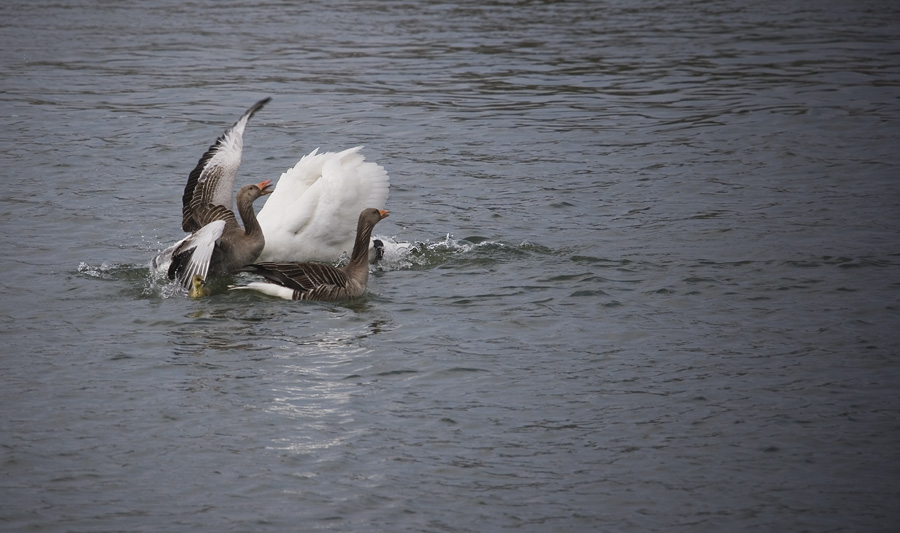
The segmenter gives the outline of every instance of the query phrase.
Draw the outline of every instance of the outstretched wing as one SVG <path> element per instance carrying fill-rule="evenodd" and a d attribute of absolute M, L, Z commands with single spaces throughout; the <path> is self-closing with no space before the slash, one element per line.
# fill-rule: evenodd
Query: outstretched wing
<path fill-rule="evenodd" d="M 203 155 L 189 175 L 182 198 L 183 210 L 182 229 L 187 232 L 196 231 L 204 225 L 196 219 L 198 210 L 204 209 L 207 204 L 219 205 L 231 209 L 233 202 L 233 192 L 235 180 L 241 161 L 243 143 L 242 136 L 247 123 L 253 114 L 269 102 L 271 98 L 264 98 L 248 109 L 238 121 L 221 136 L 217 140 Z"/>

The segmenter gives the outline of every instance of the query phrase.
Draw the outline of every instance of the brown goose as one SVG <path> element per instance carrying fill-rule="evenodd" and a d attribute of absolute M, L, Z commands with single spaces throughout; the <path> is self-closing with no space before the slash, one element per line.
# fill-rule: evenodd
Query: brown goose
<path fill-rule="evenodd" d="M 189 175 L 182 199 L 182 229 L 191 234 L 155 256 L 152 262 L 153 269 L 161 274 L 165 273 L 171 280 L 178 271 L 185 271 L 178 278 L 186 290 L 191 284 L 192 274 L 201 274 L 205 279 L 215 244 L 226 229 L 227 212 L 234 218 L 231 211 L 234 204 L 233 193 L 235 179 L 241 163 L 244 130 L 250 118 L 271 99 L 266 97 L 250 107 L 233 126 L 227 129 L 203 155 Z M 190 250 L 198 249 L 197 262 L 186 271 L 185 264 L 190 263 L 192 254 L 184 255 Z M 173 260 L 176 253 L 181 255 L 181 264 L 176 264 Z M 243 266 L 255 260 L 255 256 L 248 261 L 238 266 Z M 218 205 L 223 211 L 214 210 Z M 254 218 L 251 227 L 257 225 Z M 241 213 L 242 219 L 249 220 Z"/>
<path fill-rule="evenodd" d="M 368 252 L 371 233 L 376 224 L 389 215 L 388 211 L 368 207 L 361 212 L 358 221 L 356 238 L 350 260 L 346 266 L 339 268 L 327 264 L 303 262 L 267 262 L 250 265 L 240 270 L 256 273 L 266 278 L 270 282 L 255 282 L 233 289 L 251 289 L 273 296 L 294 300 L 338 301 L 356 298 L 362 295 L 366 288 L 368 276 Z"/>
<path fill-rule="evenodd" d="M 176 244 L 171 254 L 171 261 L 167 272 L 169 279 L 177 279 L 186 290 L 196 275 L 208 280 L 208 275 L 225 274 L 235 271 L 255 261 L 265 246 L 265 238 L 257 221 L 252 203 L 261 196 L 271 193 L 270 179 L 254 185 L 247 185 L 241 188 L 237 195 L 238 212 L 244 225 L 241 229 L 233 212 L 223 206 L 210 204 L 193 210 L 193 219 L 200 228 L 188 237 Z"/>

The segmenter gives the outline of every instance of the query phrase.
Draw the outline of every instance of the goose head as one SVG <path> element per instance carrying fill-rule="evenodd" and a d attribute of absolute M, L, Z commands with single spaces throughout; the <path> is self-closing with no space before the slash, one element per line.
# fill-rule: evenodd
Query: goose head
<path fill-rule="evenodd" d="M 368 226 L 374 227 L 377 222 L 389 216 L 389 210 L 381 210 L 374 208 L 367 208 L 360 213 L 359 222 L 360 224 L 364 224 Z"/>
<path fill-rule="evenodd" d="M 251 204 L 258 198 L 272 193 L 274 188 L 271 185 L 271 180 L 266 180 L 256 184 L 244 185 L 239 191 L 237 195 L 237 201 L 240 203 L 243 199 L 243 201 Z"/>

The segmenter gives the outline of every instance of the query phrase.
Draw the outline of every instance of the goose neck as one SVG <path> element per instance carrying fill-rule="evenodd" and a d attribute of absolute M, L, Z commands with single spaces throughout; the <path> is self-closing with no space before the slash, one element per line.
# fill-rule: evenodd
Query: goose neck
<path fill-rule="evenodd" d="M 245 235 L 262 235 L 262 230 L 259 224 L 253 207 L 253 203 L 255 199 L 252 195 L 242 195 L 237 200 L 237 207 L 238 213 L 242 221 L 244 228 Z"/>

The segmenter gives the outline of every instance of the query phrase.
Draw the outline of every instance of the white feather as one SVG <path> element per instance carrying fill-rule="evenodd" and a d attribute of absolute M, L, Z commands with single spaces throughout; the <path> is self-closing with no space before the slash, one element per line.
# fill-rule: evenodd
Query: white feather
<path fill-rule="evenodd" d="M 225 220 L 217 220 L 206 225 L 181 241 L 181 246 L 175 250 L 175 254 L 193 250 L 187 265 L 179 275 L 179 279 L 185 284 L 196 274 L 202 275 L 203 279 L 207 278 L 210 262 L 216 242 L 222 235 L 225 225 Z"/>
<path fill-rule="evenodd" d="M 244 286 L 232 286 L 228 288 L 231 290 L 254 290 L 264 294 L 289 300 L 293 300 L 294 290 L 289 288 L 274 284 L 265 282 L 252 282 Z"/>
<path fill-rule="evenodd" d="M 352 251 L 359 213 L 366 208 L 383 209 L 388 198 L 390 178 L 384 168 L 366 160 L 360 153 L 361 145 L 338 153 L 328 152 L 319 154 L 317 149 L 305 156 L 292 168 L 282 174 L 273 192 L 257 216 L 266 240 L 266 247 L 257 261 L 335 261 Z"/>

